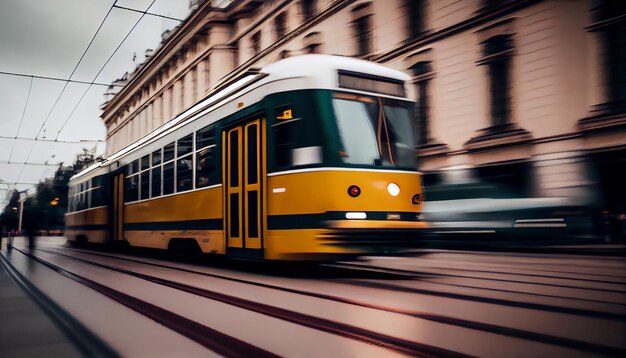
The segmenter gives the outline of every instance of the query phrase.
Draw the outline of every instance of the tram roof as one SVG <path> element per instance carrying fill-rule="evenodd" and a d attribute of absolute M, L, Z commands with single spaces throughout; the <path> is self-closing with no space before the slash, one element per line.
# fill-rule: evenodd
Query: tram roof
<path fill-rule="evenodd" d="M 407 81 L 411 78 L 402 71 L 392 69 L 376 63 L 348 57 L 333 55 L 311 54 L 290 57 L 268 65 L 259 70 L 254 69 L 231 81 L 222 85 L 208 96 L 143 138 L 111 155 L 102 162 L 95 163 L 72 177 L 71 180 L 83 177 L 91 177 L 96 169 L 108 166 L 120 158 L 149 143 L 161 135 L 168 133 L 177 128 L 189 119 L 200 115 L 199 111 L 205 113 L 218 106 L 240 90 L 283 79 L 303 78 L 303 88 L 322 88 L 333 89 L 338 87 L 338 71 L 347 71 L 401 81 Z"/>
<path fill-rule="evenodd" d="M 348 57 L 333 55 L 311 54 L 290 57 L 268 65 L 262 68 L 261 72 L 269 75 L 270 79 L 277 79 L 295 77 L 306 77 L 318 79 L 317 86 L 324 88 L 337 88 L 337 73 L 342 70 L 360 73 L 403 81 L 407 81 L 411 78 L 402 71 L 392 69 L 374 62 Z"/>

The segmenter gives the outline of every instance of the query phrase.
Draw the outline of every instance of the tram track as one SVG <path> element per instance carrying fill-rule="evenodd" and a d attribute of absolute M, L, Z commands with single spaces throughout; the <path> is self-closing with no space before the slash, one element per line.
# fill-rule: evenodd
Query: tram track
<path fill-rule="evenodd" d="M 615 285 L 624 285 L 626 282 L 617 280 L 602 280 L 578 277 L 567 277 L 550 275 L 546 274 L 528 273 L 523 273 L 508 271 L 485 270 L 471 269 L 450 267 L 446 267 L 445 270 L 456 271 L 461 271 L 479 273 L 502 275 L 517 276 L 540 278 L 545 279 L 570 280 L 574 280 L 584 282 L 604 284 Z M 432 266 L 428 266 L 427 269 L 440 269 L 441 267 Z M 626 289 L 625 291 L 620 291 L 626 293 Z"/>
<path fill-rule="evenodd" d="M 350 280 L 349 282 L 354 285 L 388 290 L 428 295 L 478 302 L 538 310 L 548 312 L 570 314 L 586 317 L 604 319 L 616 321 L 626 321 L 626 314 L 603 312 L 585 309 L 526 302 L 472 295 L 461 293 L 445 292 L 426 289 L 402 286 L 378 282 Z M 379 273 L 383 272 L 410 275 L 412 271 L 374 267 L 369 268 L 364 265 L 340 264 L 332 264 L 332 266 L 339 267 L 354 266 L 353 269 L 369 270 Z M 449 277 L 456 277 L 465 278 L 465 276 L 459 276 L 442 274 L 442 276 Z M 421 278 L 417 274 L 415 278 Z M 526 282 L 516 282 L 520 284 Z"/>
<path fill-rule="evenodd" d="M 213 274 L 161 264 L 101 253 L 88 250 L 72 249 L 65 249 L 65 250 L 103 257 L 110 258 L 160 267 L 208 276 L 242 283 L 251 284 L 264 287 L 283 290 L 300 294 L 311 294 L 305 291 L 292 290 L 290 289 L 247 280 L 236 279 L 228 276 Z M 477 287 L 434 281 L 425 278 L 415 271 L 402 271 L 402 273 L 379 267 L 369 267 L 362 265 L 354 265 L 354 267 L 341 267 L 342 270 L 373 272 L 377 273 L 386 272 L 394 276 L 406 277 L 408 279 L 418 279 L 422 282 L 427 282 L 447 286 L 455 287 L 474 288 L 482 290 L 521 294 L 528 294 L 527 292 L 512 290 L 508 290 Z M 569 299 L 569 300 L 594 303 L 607 304 L 626 305 L 618 302 L 596 300 L 592 299 L 578 298 L 547 294 L 533 294 L 534 296 L 550 298 Z M 575 310 L 569 311 L 565 313 L 589 315 L 593 316 L 596 311 L 588 310 Z M 551 305 L 539 305 L 532 308 L 543 309 L 542 307 L 548 307 L 544 310 L 550 311 Z M 608 316 L 619 320 L 623 319 L 626 320 L 626 314 L 622 318 L 618 315 L 616 316 Z M 326 264 L 327 267 L 336 267 L 343 264 Z M 446 277 L 465 278 L 464 276 L 447 275 Z M 519 282 L 519 283 L 532 285 L 534 283 L 528 282 Z M 429 290 L 425 290 L 422 294 L 428 294 Z M 434 273 L 434 277 L 442 276 Z M 505 300 L 507 302 L 515 302 L 517 301 Z M 481 297 L 479 296 L 470 296 L 473 297 Z"/>
<path fill-rule="evenodd" d="M 551 287 L 575 289 L 609 293 L 626 294 L 626 288 L 623 290 L 617 290 L 598 288 L 553 284 L 551 283 L 537 282 L 517 280 L 487 277 L 480 277 L 465 275 L 458 275 L 442 273 L 427 273 L 439 277 L 445 277 L 466 278 L 480 280 L 492 281 L 510 283 L 517 283 L 534 285 Z M 328 266 L 340 268 L 348 268 L 366 270 L 373 272 L 390 274 L 403 275 L 415 278 L 422 278 L 425 272 L 402 269 L 388 268 L 361 264 L 345 263 L 334 263 L 326 265 Z"/>
<path fill-rule="evenodd" d="M 119 357 L 120 355 L 91 331 L 71 315 L 43 293 L 23 276 L 0 251 L 0 262 L 11 279 L 32 298 L 35 303 L 40 307 L 61 330 L 66 336 L 78 349 L 85 357 Z"/>
<path fill-rule="evenodd" d="M 313 297 L 377 310 L 401 314 L 430 321 L 516 338 L 527 340 L 595 353 L 611 355 L 623 355 L 626 350 L 604 345 L 591 343 L 568 338 L 486 323 L 473 321 L 442 315 L 383 306 L 346 298 L 289 288 L 198 271 L 115 256 L 76 250 L 80 252 L 104 257 L 149 265 L 221 279 Z M 40 250 L 45 252 L 62 256 L 81 262 L 122 273 L 128 274 L 155 283 L 161 284 L 212 299 L 276 317 L 289 320 L 295 323 L 302 324 L 302 318 L 306 321 L 307 317 L 297 317 L 294 321 L 293 316 L 295 312 L 269 306 L 260 308 L 250 307 L 259 304 L 235 297 L 201 289 L 143 274 L 91 261 L 51 250 Z M 328 322 L 323 321 L 307 326 L 336 334 L 336 331 L 328 329 Z M 279 314 L 275 315 L 277 309 Z"/>
<path fill-rule="evenodd" d="M 63 276 L 90 288 L 143 315 L 221 355 L 232 357 L 278 357 L 277 355 L 201 324 L 162 308 L 96 282 L 78 274 L 65 270 L 59 266 L 44 260 L 34 255 L 14 247 L 13 250 L 17 251 Z"/>
<path fill-rule="evenodd" d="M 426 356 L 467 357 L 467 355 L 457 352 L 380 333 L 366 329 L 305 314 L 221 293 L 196 287 L 149 275 L 139 273 L 117 267 L 94 262 L 48 250 L 39 250 L 48 253 L 66 257 L 73 260 L 145 280 L 149 282 L 172 288 L 206 298 L 293 323 L 351 339 L 378 346 L 413 356 Z"/>

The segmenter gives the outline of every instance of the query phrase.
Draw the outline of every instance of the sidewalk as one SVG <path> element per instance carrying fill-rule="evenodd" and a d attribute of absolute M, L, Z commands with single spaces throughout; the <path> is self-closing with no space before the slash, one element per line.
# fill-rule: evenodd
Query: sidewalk
<path fill-rule="evenodd" d="M 11 278 L 5 267 L 5 259 L 6 251 L 2 250 L 0 268 L 0 357 L 78 357 L 82 356 L 61 330 L 23 288 Z"/>

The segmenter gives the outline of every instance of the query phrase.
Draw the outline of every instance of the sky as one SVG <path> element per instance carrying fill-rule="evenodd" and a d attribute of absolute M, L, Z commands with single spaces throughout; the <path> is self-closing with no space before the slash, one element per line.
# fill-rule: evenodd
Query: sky
<path fill-rule="evenodd" d="M 104 154 L 106 130 L 100 118 L 106 87 L 98 84 L 109 84 L 144 61 L 145 50 L 158 48 L 163 32 L 178 25 L 178 21 L 117 8 L 113 5 L 185 20 L 190 12 L 188 0 L 0 0 L 0 208 L 6 204 L 9 189 L 27 190 L 40 181 L 53 175 L 59 163 L 72 164 L 82 149 L 95 150 L 96 155 Z M 76 83 L 37 78 L 37 76 L 84 82 Z"/>

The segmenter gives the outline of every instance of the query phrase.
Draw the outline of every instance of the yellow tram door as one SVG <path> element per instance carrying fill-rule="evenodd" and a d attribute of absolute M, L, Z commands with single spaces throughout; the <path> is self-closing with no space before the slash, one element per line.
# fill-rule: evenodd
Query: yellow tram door
<path fill-rule="evenodd" d="M 112 240 L 113 242 L 124 239 L 123 234 L 124 200 L 124 173 L 120 173 L 113 176 L 112 210 L 111 220 L 112 228 Z"/>
<path fill-rule="evenodd" d="M 262 162 L 264 155 L 262 140 L 262 120 L 260 118 L 224 131 L 223 139 L 225 151 L 223 165 L 225 176 L 225 206 L 224 224 L 227 242 L 227 254 L 230 256 L 246 258 L 263 258 L 262 217 L 262 179 L 263 169 Z"/>

